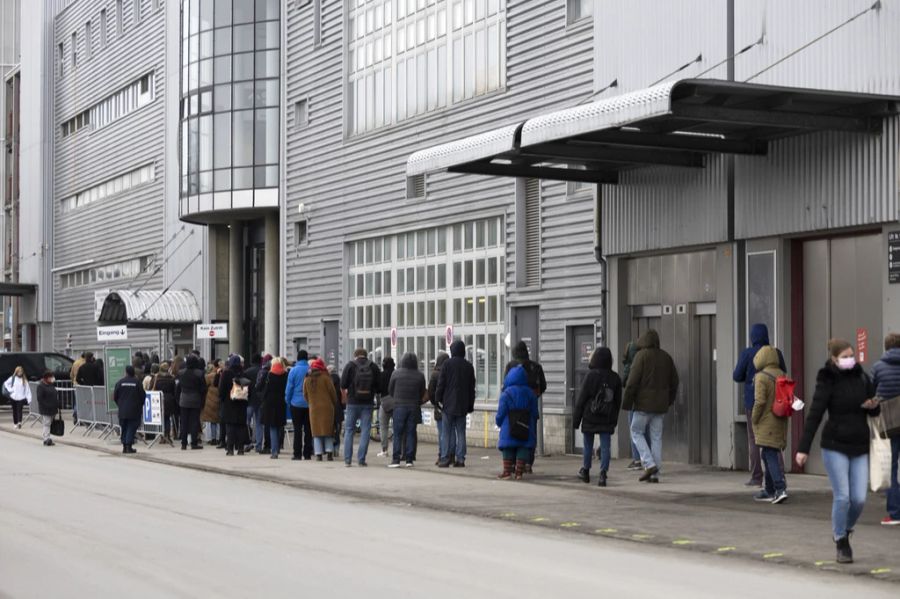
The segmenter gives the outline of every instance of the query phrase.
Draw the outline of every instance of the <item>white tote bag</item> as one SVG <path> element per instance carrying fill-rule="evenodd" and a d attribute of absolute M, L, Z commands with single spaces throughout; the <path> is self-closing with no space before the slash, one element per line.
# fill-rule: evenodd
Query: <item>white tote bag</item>
<path fill-rule="evenodd" d="M 868 418 L 869 427 L 871 432 L 869 460 L 870 476 L 870 487 L 873 492 L 884 490 L 890 487 L 891 461 L 891 443 L 884 433 L 884 424 L 880 416 L 873 418 Z"/>

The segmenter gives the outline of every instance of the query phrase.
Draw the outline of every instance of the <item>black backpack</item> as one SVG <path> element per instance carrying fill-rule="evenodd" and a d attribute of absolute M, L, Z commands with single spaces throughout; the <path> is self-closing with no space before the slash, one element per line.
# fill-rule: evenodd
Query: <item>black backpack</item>
<path fill-rule="evenodd" d="M 615 409 L 615 397 L 613 389 L 604 381 L 597 393 L 591 401 L 588 407 L 590 413 L 595 419 L 609 421 L 613 420 Z"/>
<path fill-rule="evenodd" d="M 371 399 L 373 395 L 374 374 L 371 361 L 367 360 L 362 364 L 357 364 L 356 372 L 354 378 L 354 397 L 357 399 Z"/>

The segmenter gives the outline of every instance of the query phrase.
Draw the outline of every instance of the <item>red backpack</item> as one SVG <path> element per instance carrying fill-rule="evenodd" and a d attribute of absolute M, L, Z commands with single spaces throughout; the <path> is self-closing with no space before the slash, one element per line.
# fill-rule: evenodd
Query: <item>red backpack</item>
<path fill-rule="evenodd" d="M 797 383 L 785 375 L 776 377 L 766 371 L 760 371 L 775 381 L 775 399 L 772 405 L 772 412 L 776 417 L 785 418 L 792 416 L 794 412 L 792 405 L 794 400 L 794 390 Z"/>

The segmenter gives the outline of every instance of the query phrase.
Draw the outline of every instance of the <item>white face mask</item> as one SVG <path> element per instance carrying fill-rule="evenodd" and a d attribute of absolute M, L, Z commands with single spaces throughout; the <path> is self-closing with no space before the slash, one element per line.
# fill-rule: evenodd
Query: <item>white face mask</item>
<path fill-rule="evenodd" d="M 838 359 L 837 365 L 839 369 L 844 370 L 850 370 L 854 368 L 856 364 L 855 358 L 851 356 L 852 357 L 842 357 Z"/>

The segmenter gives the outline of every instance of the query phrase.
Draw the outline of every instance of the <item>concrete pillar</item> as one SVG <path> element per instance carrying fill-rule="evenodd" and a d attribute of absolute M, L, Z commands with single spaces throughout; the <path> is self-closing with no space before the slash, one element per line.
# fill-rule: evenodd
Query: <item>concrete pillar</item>
<path fill-rule="evenodd" d="M 229 231 L 229 322 L 228 331 L 230 352 L 237 353 L 243 352 L 244 280 L 244 273 L 243 262 L 244 248 L 243 235 L 244 227 L 243 223 L 236 221 L 231 223 Z"/>
<path fill-rule="evenodd" d="M 279 224 L 279 216 L 277 212 L 270 212 L 266 214 L 265 223 L 264 281 L 264 337 L 262 346 L 264 350 L 272 355 L 281 355 L 279 335 L 279 300 L 280 292 L 279 267 L 280 247 Z"/>

